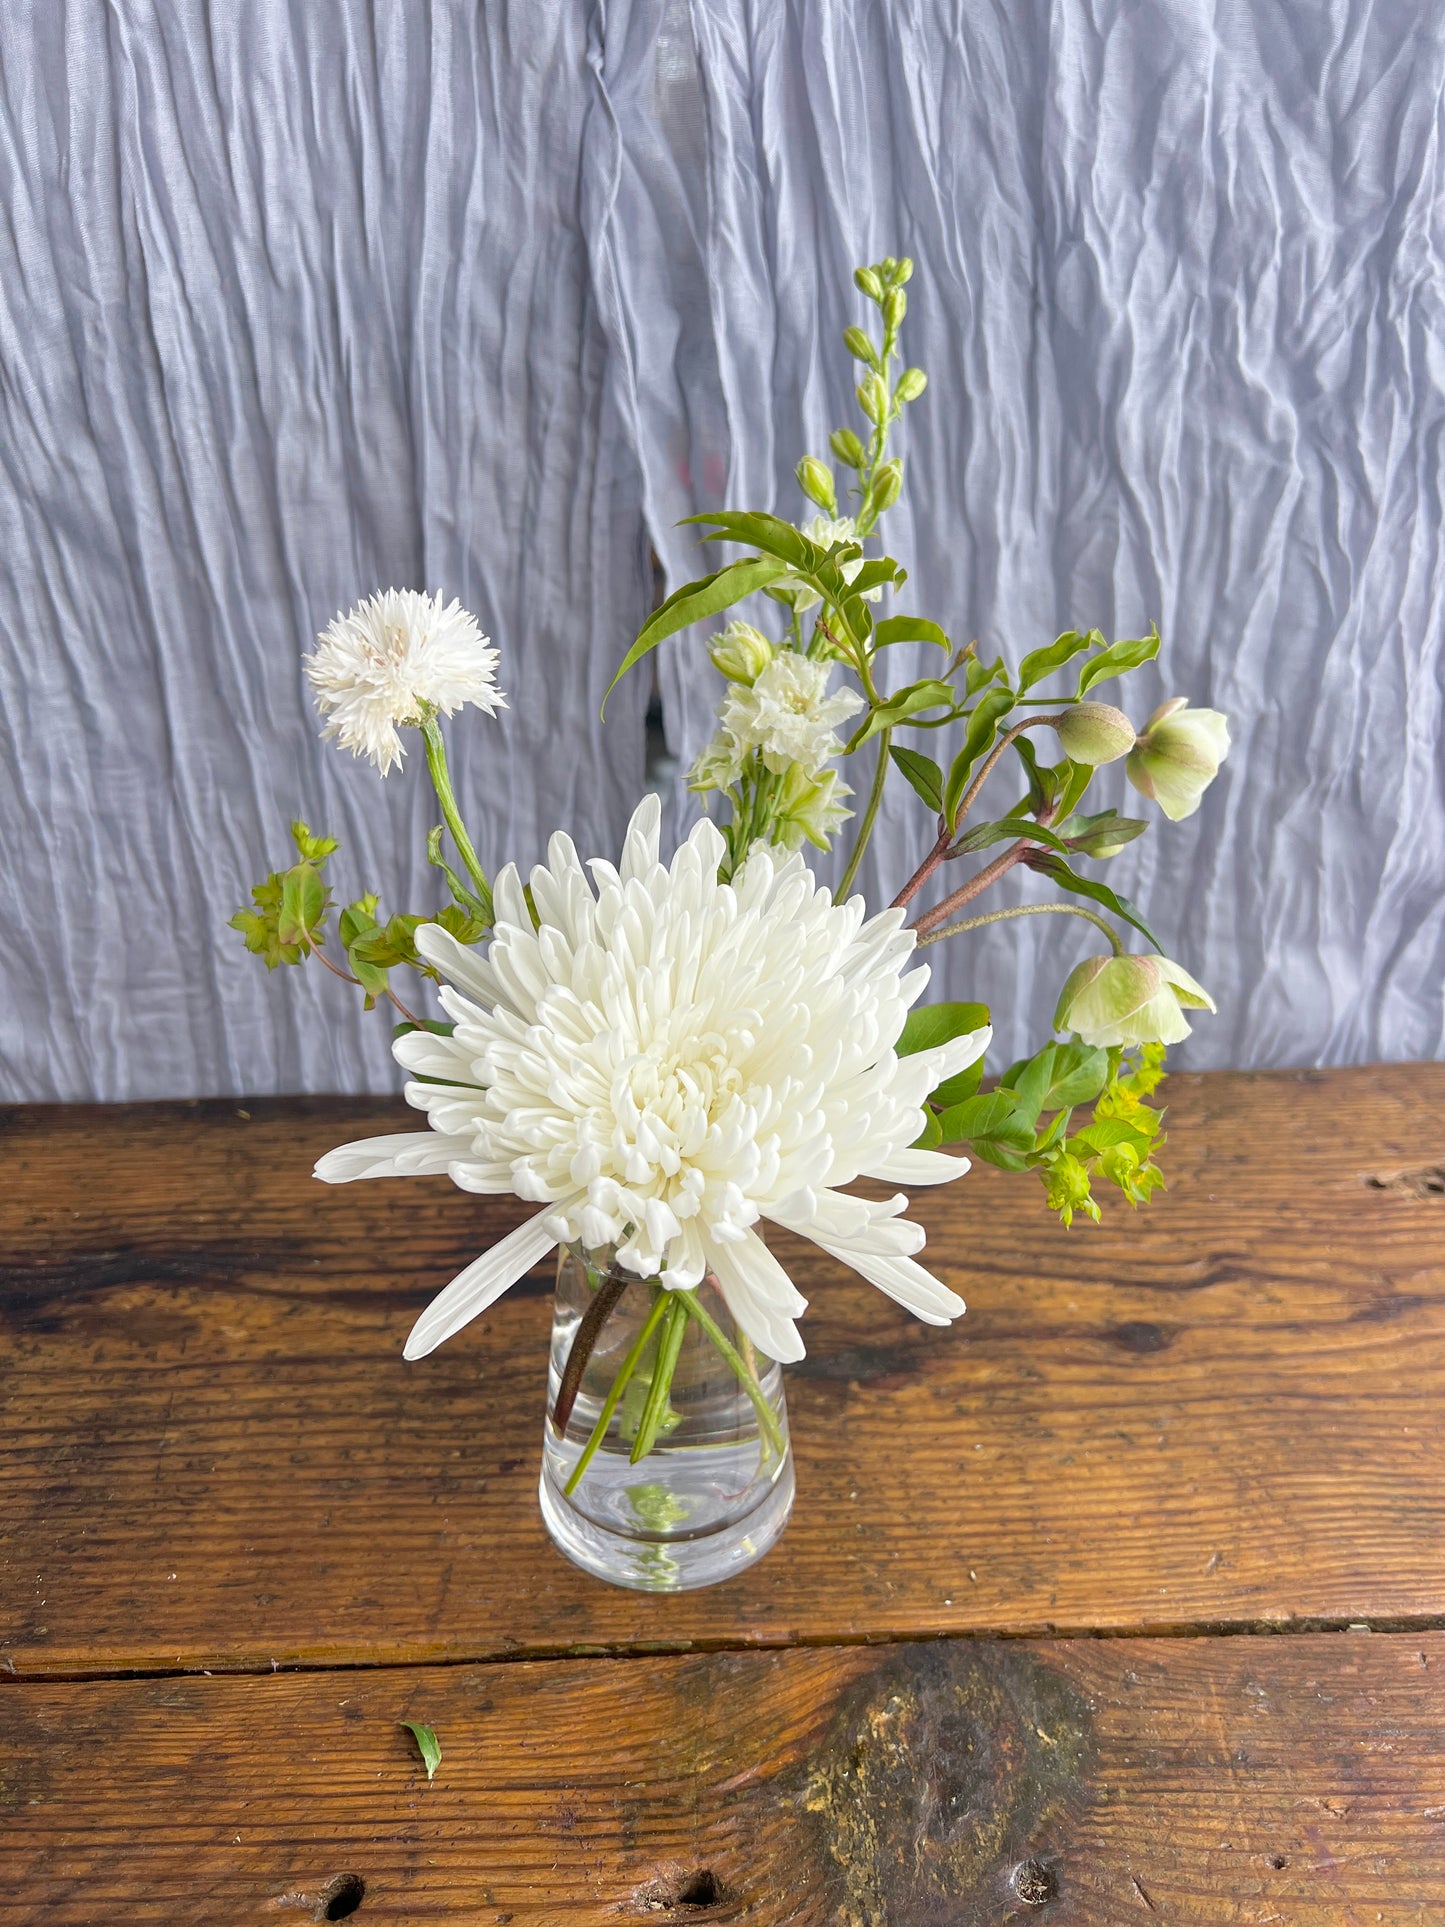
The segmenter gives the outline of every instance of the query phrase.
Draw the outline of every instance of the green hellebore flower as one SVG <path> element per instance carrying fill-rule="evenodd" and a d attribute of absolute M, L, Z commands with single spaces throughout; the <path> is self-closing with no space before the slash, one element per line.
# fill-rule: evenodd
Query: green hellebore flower
<path fill-rule="evenodd" d="M 709 643 L 709 654 L 714 664 L 729 681 L 751 685 L 773 659 L 773 645 L 767 637 L 746 621 L 734 618 Z"/>
<path fill-rule="evenodd" d="M 1155 711 L 1127 759 L 1126 775 L 1140 793 L 1157 802 L 1167 817 L 1176 822 L 1193 814 L 1231 746 L 1226 715 L 1211 709 L 1192 709 L 1183 697 L 1168 700 Z"/>
<path fill-rule="evenodd" d="M 1157 954 L 1086 958 L 1068 977 L 1060 996 L 1054 1019 L 1055 1029 L 1074 1031 L 1085 1043 L 1096 1047 L 1133 1046 L 1148 1043 L 1176 1044 L 1192 1032 L 1183 1008 L 1216 1009 L 1208 993 L 1179 965 Z"/>
<path fill-rule="evenodd" d="M 1054 726 L 1061 745 L 1067 755 L 1075 762 L 1096 767 L 1116 760 L 1133 749 L 1136 741 L 1135 731 L 1127 716 L 1113 705 L 1097 702 L 1085 701 L 1069 707 Z"/>

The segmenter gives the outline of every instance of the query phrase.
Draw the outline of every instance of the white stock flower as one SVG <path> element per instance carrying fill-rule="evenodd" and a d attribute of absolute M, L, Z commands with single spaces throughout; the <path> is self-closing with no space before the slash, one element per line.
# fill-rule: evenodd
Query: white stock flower
<path fill-rule="evenodd" d="M 856 523 L 852 517 L 835 517 L 819 514 L 801 528 L 801 533 L 818 546 L 826 550 L 837 544 L 857 540 Z M 818 605 L 821 599 L 817 592 L 804 583 L 791 586 L 789 598 L 799 615 Z M 851 583 L 864 565 L 861 557 L 841 565 L 840 571 L 845 581 Z M 881 585 L 862 591 L 864 600 L 878 602 L 882 595 Z"/>
<path fill-rule="evenodd" d="M 728 790 L 737 782 L 741 774 L 744 752 L 726 730 L 720 730 L 702 749 L 688 775 L 687 787 L 695 793 Z"/>
<path fill-rule="evenodd" d="M 447 716 L 468 702 L 491 714 L 506 704 L 493 675 L 499 655 L 472 616 L 455 600 L 447 607 L 439 595 L 392 589 L 366 599 L 328 625 L 304 665 L 324 721 L 323 734 L 358 755 L 367 754 L 383 775 L 405 755 L 397 726 L 419 726 L 425 705 Z"/>
<path fill-rule="evenodd" d="M 766 767 L 775 774 L 785 774 L 796 763 L 812 774 L 842 748 L 834 729 L 863 707 L 862 699 L 849 688 L 827 694 L 831 664 L 810 658 L 795 650 L 780 650 L 751 686 L 731 685 L 719 710 L 720 733 L 730 738 L 741 754 L 757 748 Z"/>
<path fill-rule="evenodd" d="M 811 775 L 796 764 L 784 778 L 772 803 L 776 840 L 788 851 L 798 850 L 806 840 L 825 852 L 830 847 L 832 836 L 854 813 L 845 806 L 845 800 L 854 793 L 834 768 Z"/>
<path fill-rule="evenodd" d="M 396 1041 L 395 1057 L 424 1080 L 407 1086 L 407 1100 L 427 1113 L 433 1132 L 365 1141 L 330 1152 L 316 1168 L 326 1182 L 446 1170 L 461 1188 L 534 1200 L 544 1209 L 461 1273 L 420 1317 L 405 1352 L 419 1358 L 481 1312 L 561 1240 L 614 1250 L 621 1266 L 675 1289 L 693 1288 L 711 1271 L 737 1323 L 769 1356 L 794 1361 L 803 1351 L 794 1323 L 806 1304 L 753 1227 L 761 1217 L 811 1239 L 927 1322 L 944 1325 L 965 1309 L 961 1300 L 914 1260 L 925 1232 L 902 1217 L 907 1196 L 876 1204 L 840 1190 L 862 1174 L 907 1185 L 944 1182 L 966 1170 L 968 1161 L 910 1147 L 923 1130 L 925 1095 L 983 1053 L 987 1030 L 899 1059 L 894 1047 L 929 971 L 909 968 L 916 941 L 898 909 L 866 919 L 861 896 L 837 906 L 797 857 L 757 848 L 728 885 L 717 882 L 723 837 L 704 819 L 665 868 L 658 860 L 660 803 L 649 796 L 634 814 L 620 868 L 595 860 L 590 881 L 568 837 L 556 833 L 530 883 L 540 927 L 534 929 L 518 872 L 510 865 L 495 880 L 496 932 L 484 959 L 429 922 L 418 929 L 417 946 L 449 981 L 441 994 L 455 1034 L 412 1033 Z"/>

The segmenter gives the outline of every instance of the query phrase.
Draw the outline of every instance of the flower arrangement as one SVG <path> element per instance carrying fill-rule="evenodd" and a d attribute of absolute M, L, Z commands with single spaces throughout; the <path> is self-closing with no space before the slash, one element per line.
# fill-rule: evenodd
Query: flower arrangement
<path fill-rule="evenodd" d="M 796 467 L 810 519 L 728 511 L 691 518 L 743 554 L 667 597 L 624 656 L 619 678 L 661 644 L 762 595 L 777 612 L 766 628 L 732 615 L 707 643 L 725 683 L 715 731 L 687 778 L 703 813 L 669 863 L 661 861 L 657 797 L 639 802 L 618 864 L 580 855 L 560 831 L 526 881 L 510 863 L 489 880 L 465 826 L 449 775 L 441 722 L 467 705 L 495 715 L 497 651 L 458 604 L 404 590 L 375 596 L 329 626 L 305 664 L 327 735 L 388 773 L 417 729 L 442 818 L 426 846 L 448 900 L 432 914 L 382 914 L 373 893 L 333 910 L 325 873 L 336 842 L 293 824 L 297 861 L 259 885 L 233 923 L 270 968 L 314 958 L 399 1016 L 393 1050 L 429 1129 L 344 1145 L 318 1163 L 325 1182 L 446 1173 L 463 1190 L 520 1197 L 535 1213 L 456 1277 L 417 1320 L 405 1356 L 424 1357 L 559 1245 L 583 1282 L 553 1350 L 552 1442 L 570 1440 L 555 1490 L 570 1500 L 609 1439 L 634 1467 L 686 1431 L 677 1402 L 688 1344 L 721 1365 L 755 1419 L 760 1465 L 784 1459 L 776 1362 L 801 1359 L 804 1300 L 759 1232 L 768 1223 L 805 1237 L 928 1323 L 948 1324 L 965 1306 L 925 1265 L 905 1190 L 879 1203 L 848 1190 L 861 1177 L 909 1188 L 955 1180 L 975 1157 L 1036 1178 L 1061 1221 L 1098 1216 L 1108 1187 L 1137 1207 L 1161 1184 L 1162 1114 L 1151 1105 L 1165 1056 L 1210 996 L 1162 951 L 1140 911 L 1096 874 L 1148 821 L 1083 806 L 1097 770 L 1122 758 L 1129 782 L 1173 821 L 1192 814 L 1230 746 L 1225 717 L 1175 698 L 1141 730 L 1093 692 L 1156 657 L 1159 635 L 1109 642 L 1097 630 L 1071 630 L 1010 665 L 956 644 L 935 620 L 891 609 L 906 572 L 872 544 L 905 479 L 890 436 L 927 377 L 897 362 L 912 263 L 888 258 L 854 276 L 876 324 L 847 328 L 862 424 L 831 435 L 832 457 L 849 478 L 850 514 L 841 514 L 836 469 L 809 454 Z M 990 923 L 1041 914 L 1085 921 L 1108 942 L 1065 976 L 1050 1039 L 983 1088 L 989 1013 L 976 1003 L 922 1003 L 930 974 L 917 952 Z M 927 815 L 933 840 L 919 868 L 873 913 L 851 890 L 890 779 L 906 783 Z M 631 1484 L 628 1502 L 654 1548 L 701 1515 L 670 1486 Z M 974 903 L 1014 867 L 1031 868 L 1058 889 L 1058 900 L 978 911 Z M 837 892 L 817 881 L 801 852 L 828 852 L 853 824 Z M 897 687 L 888 671 L 903 643 L 937 653 L 934 672 Z M 442 1017 L 418 1014 L 394 988 L 403 969 L 435 988 Z M 1017 799 L 981 820 L 977 805 L 1012 772 Z M 840 766 L 853 756 L 871 765 L 861 810 Z M 629 1288 L 637 1313 L 608 1348 Z"/>

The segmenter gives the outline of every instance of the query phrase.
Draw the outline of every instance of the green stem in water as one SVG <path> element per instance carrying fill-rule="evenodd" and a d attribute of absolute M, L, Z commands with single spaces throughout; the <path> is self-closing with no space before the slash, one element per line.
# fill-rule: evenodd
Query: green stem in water
<path fill-rule="evenodd" d="M 881 803 L 890 757 L 891 730 L 879 732 L 877 764 L 868 800 L 849 861 L 836 891 L 836 901 L 844 901 L 852 885 L 874 827 Z"/>
<path fill-rule="evenodd" d="M 683 1293 L 671 1292 L 669 1298 L 655 1365 L 630 1456 L 631 1464 L 639 1463 L 652 1449 L 668 1408 L 670 1388 L 689 1321 L 685 1306 L 677 1302 Z"/>
<path fill-rule="evenodd" d="M 428 712 L 423 717 L 421 724 L 429 773 L 447 826 L 489 920 L 492 914 L 492 895 L 489 883 L 462 820 L 451 782 L 441 730 L 435 714 Z"/>
<path fill-rule="evenodd" d="M 740 1382 L 755 1408 L 767 1447 L 781 1456 L 783 1448 L 782 1437 L 774 1414 L 757 1378 L 717 1323 L 698 1301 L 697 1294 L 695 1290 L 679 1293 L 690 1316 L 698 1323 Z M 766 1448 L 764 1458 L 770 1455 Z"/>
<path fill-rule="evenodd" d="M 655 1301 L 633 1345 L 619 1369 L 586 1445 L 564 1489 L 565 1495 L 570 1496 L 575 1490 L 606 1434 L 626 1387 L 668 1308 L 668 1300 L 675 1295 L 659 1287 Z"/>
<path fill-rule="evenodd" d="M 940 941 L 944 938 L 986 925 L 1019 917 L 1050 914 L 1067 914 L 1083 918 L 1096 926 L 1108 937 L 1114 956 L 1123 955 L 1123 947 L 1112 927 L 1096 913 L 1076 905 L 1056 903 L 1040 905 L 1027 905 L 1003 909 L 956 922 L 941 929 L 918 938 L 918 947 Z"/>

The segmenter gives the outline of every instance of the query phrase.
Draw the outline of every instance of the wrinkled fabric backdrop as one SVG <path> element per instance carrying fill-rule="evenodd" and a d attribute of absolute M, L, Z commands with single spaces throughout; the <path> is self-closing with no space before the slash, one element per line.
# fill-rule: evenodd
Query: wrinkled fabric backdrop
<path fill-rule="evenodd" d="M 600 694 L 654 599 L 653 550 L 671 587 L 708 566 L 680 516 L 723 503 L 801 513 L 792 465 L 851 415 L 851 369 L 837 336 L 860 312 L 851 266 L 890 252 L 914 256 L 907 352 L 932 378 L 903 431 L 909 489 L 887 532 L 912 577 L 898 604 L 1014 657 L 1076 623 L 1132 636 L 1158 620 L 1166 651 L 1128 696 L 1136 719 L 1174 692 L 1230 712 L 1237 746 L 1196 818 L 1131 846 L 1108 870 L 1221 1003 L 1177 1057 L 1191 1066 L 1312 1064 L 1441 1054 L 1445 968 L 1445 811 L 1441 800 L 1445 17 L 1410 0 L 1119 4 L 1119 0 L 431 0 L 17 0 L 0 12 L 0 918 L 0 1096 L 41 1099 L 394 1087 L 387 1023 L 314 967 L 268 975 L 224 925 L 253 879 L 284 860 L 292 813 L 341 837 L 335 884 L 419 910 L 440 900 L 420 851 L 432 812 L 419 756 L 387 781 L 318 741 L 299 658 L 334 610 L 391 583 L 458 594 L 501 646 L 507 716 L 452 727 L 460 790 L 486 861 L 536 861 L 554 824 L 591 852 L 614 852 L 645 777 L 646 676 L 624 685 L 598 727 Z M 948 993 L 989 1000 L 1010 1056 L 1047 1024 L 1058 983 L 1090 938 L 1052 920 L 997 927 L 932 951 Z M 708 732 L 715 681 L 696 640 L 655 659 L 669 749 L 685 762 Z M 883 903 L 931 836 L 900 782 L 861 879 Z M 689 800 L 665 774 L 676 834 Z"/>

